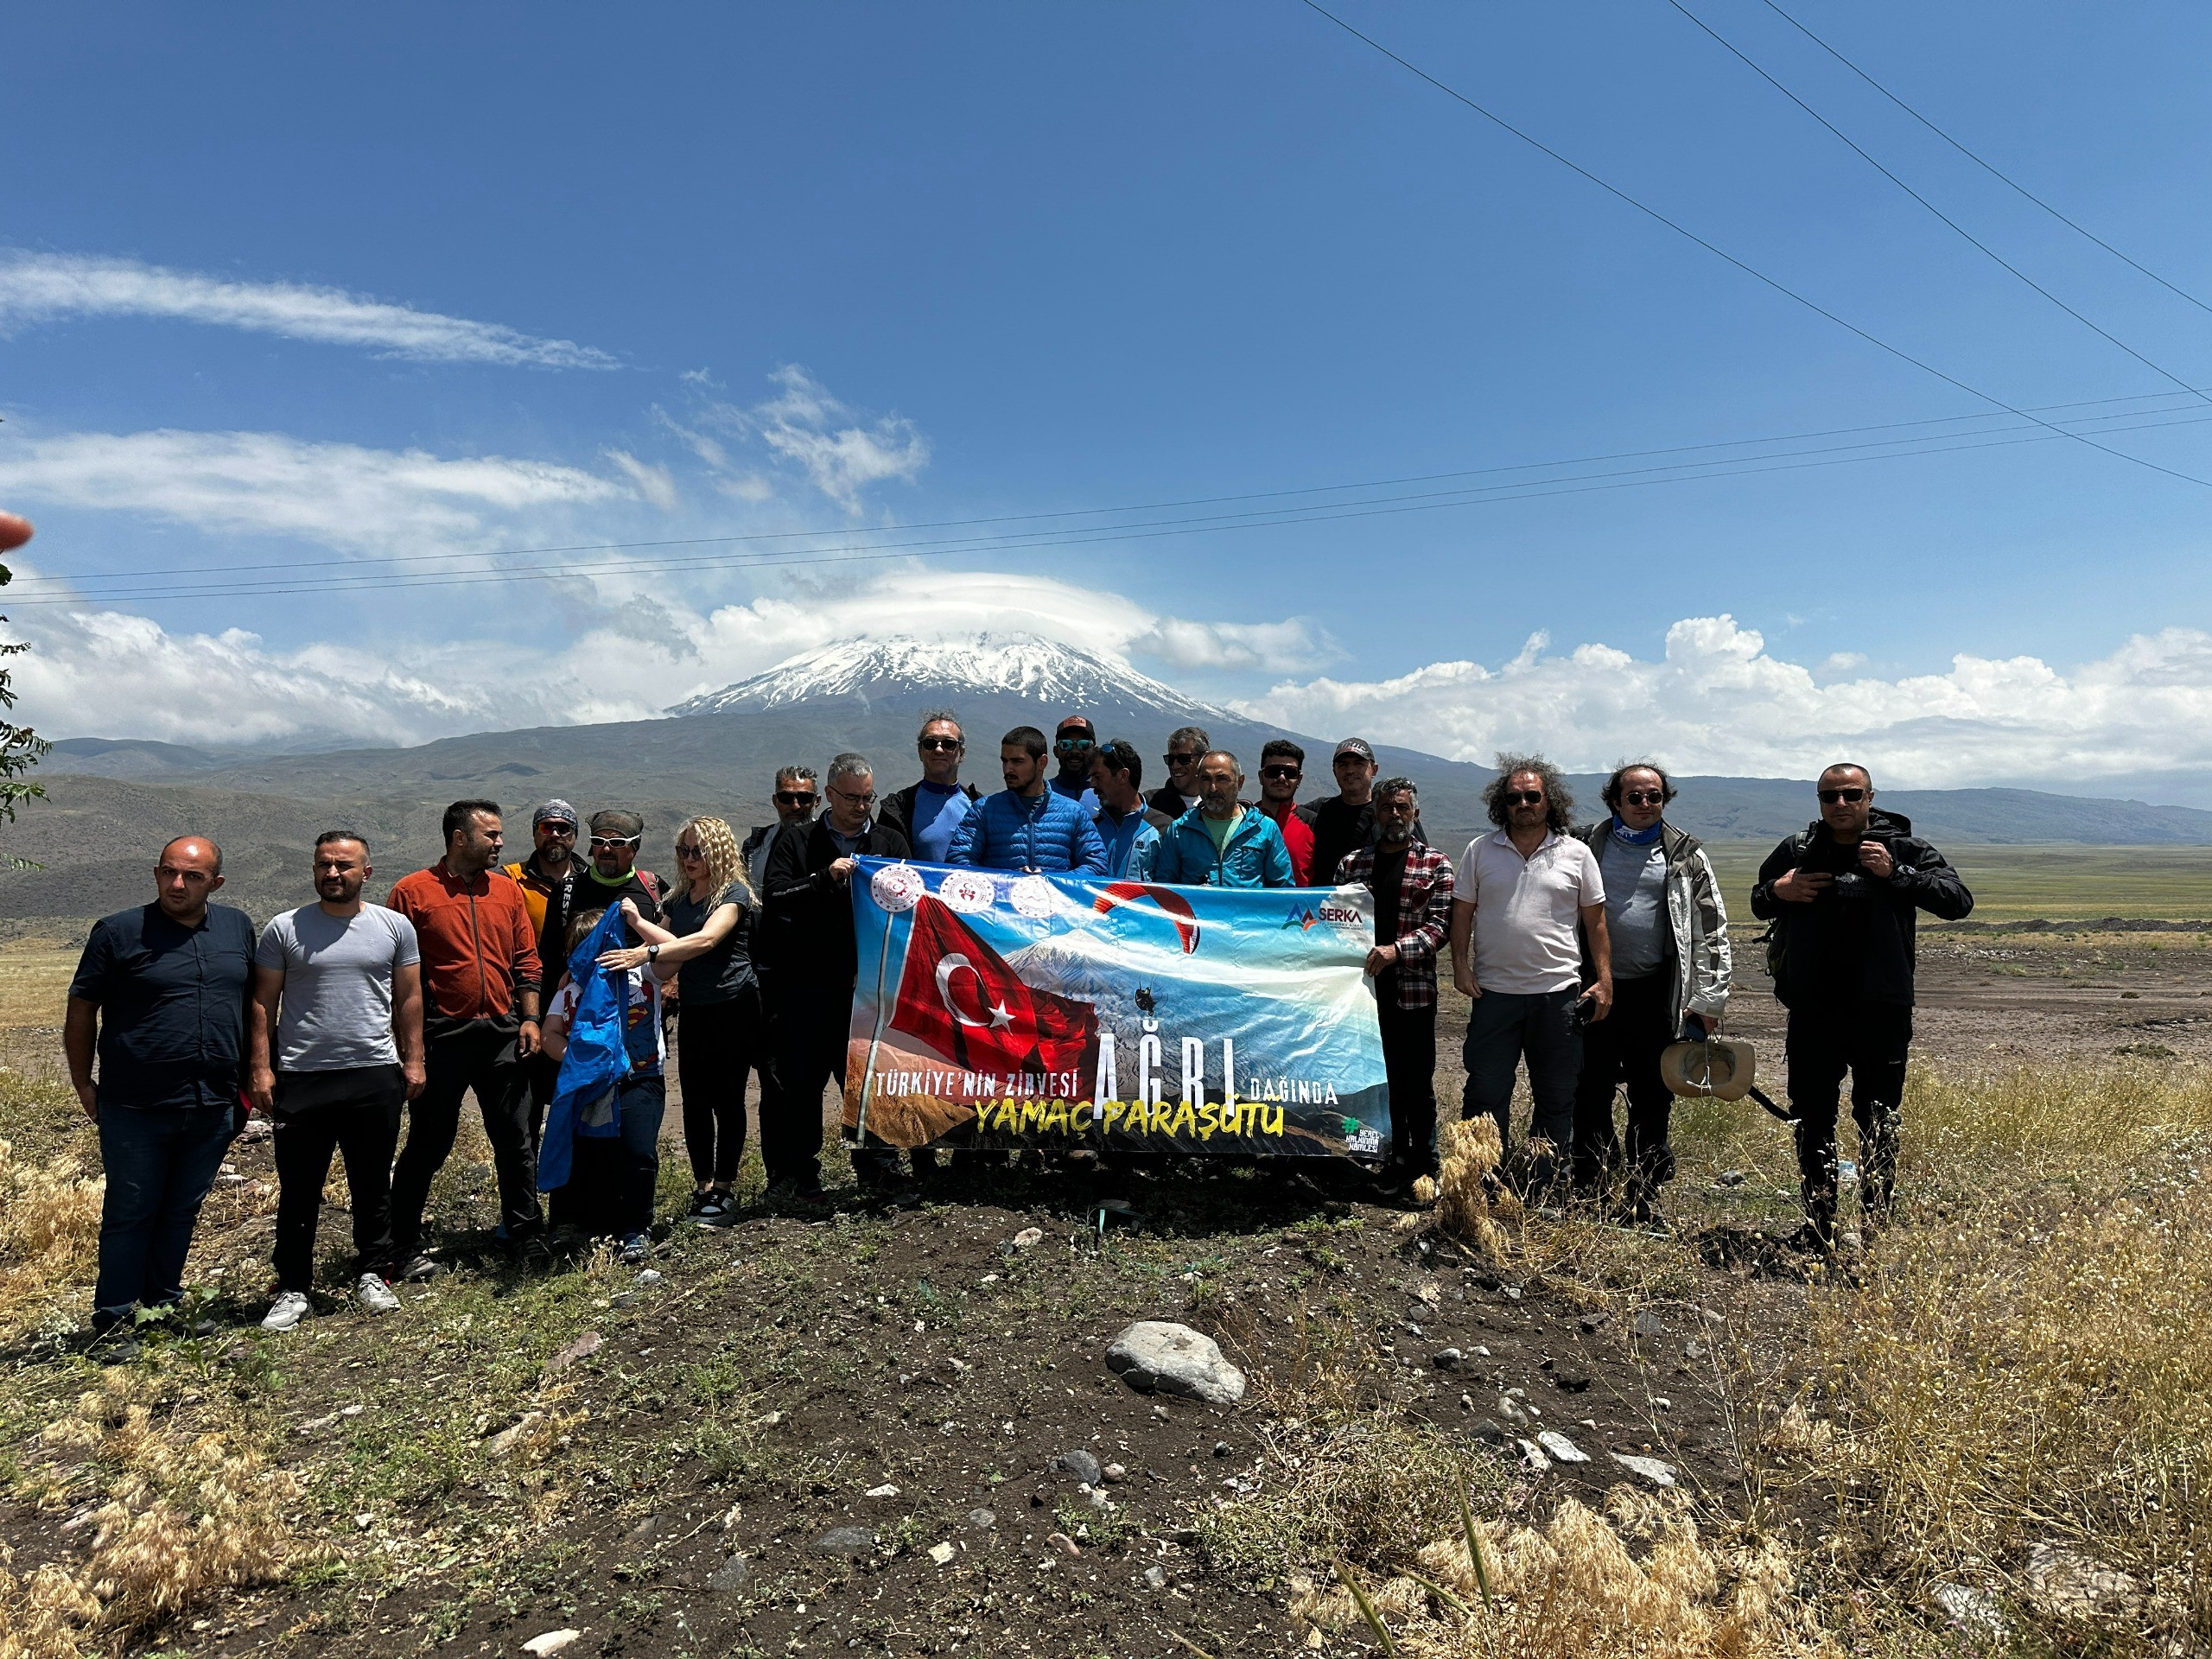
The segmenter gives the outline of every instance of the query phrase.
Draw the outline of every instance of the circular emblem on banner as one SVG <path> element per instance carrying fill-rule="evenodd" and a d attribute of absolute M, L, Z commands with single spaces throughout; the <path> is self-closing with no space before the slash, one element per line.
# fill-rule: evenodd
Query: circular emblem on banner
<path fill-rule="evenodd" d="M 874 903 L 886 912 L 897 913 L 912 909 L 925 891 L 921 874 L 911 865 L 900 863 L 884 868 L 875 872 L 871 880 L 871 892 Z"/>
<path fill-rule="evenodd" d="M 996 884 L 988 874 L 972 870 L 955 870 L 947 873 L 942 879 L 938 892 L 938 898 L 956 912 L 975 914 L 988 912 L 995 902 Z"/>
<path fill-rule="evenodd" d="M 1060 908 L 1059 893 L 1048 880 L 1039 875 L 1027 875 L 1012 882 L 1008 897 L 1013 907 L 1020 915 L 1034 919 L 1048 918 Z"/>

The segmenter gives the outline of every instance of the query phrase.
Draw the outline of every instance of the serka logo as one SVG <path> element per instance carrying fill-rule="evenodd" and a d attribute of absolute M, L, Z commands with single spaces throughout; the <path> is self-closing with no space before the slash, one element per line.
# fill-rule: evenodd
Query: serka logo
<path fill-rule="evenodd" d="M 1301 931 L 1309 930 L 1321 919 L 1310 906 L 1293 906 L 1281 926 L 1284 930 L 1294 926 L 1300 928 Z"/>

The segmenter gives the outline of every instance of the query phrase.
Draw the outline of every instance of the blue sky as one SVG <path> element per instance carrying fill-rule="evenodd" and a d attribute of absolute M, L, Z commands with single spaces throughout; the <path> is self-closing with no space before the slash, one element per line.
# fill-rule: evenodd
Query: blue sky
<path fill-rule="evenodd" d="M 49 730 L 186 734 L 176 689 L 205 689 L 214 735 L 403 734 L 649 709 L 844 631 L 1018 622 L 1084 635 L 1193 690 L 1329 729 L 1344 720 L 1456 753 L 1535 740 L 1586 765 L 1644 747 L 1708 769 L 1775 770 L 1850 740 L 1929 784 L 2094 772 L 2164 798 L 2204 798 L 2212 679 L 2202 487 L 2062 441 L 1107 545 L 753 571 L 639 565 L 547 583 L 115 601 L 101 573 L 254 563 L 325 571 L 389 550 L 478 563 L 490 550 L 825 528 L 851 545 L 882 525 L 1318 486 L 1977 414 L 1986 407 L 1807 313 L 1497 130 L 1298 3 L 1196 7 L 381 8 L 374 16 L 123 8 L 11 14 L 0 268 L 0 493 L 41 525 L 10 614 L 40 648 L 25 706 Z M 2152 396 L 2173 387 L 1972 251 L 1662 0 L 1591 7 L 1351 6 L 1340 15 L 1559 149 L 1874 334 L 2017 406 Z M 2186 9 L 1784 3 L 1928 116 L 2134 257 L 2212 303 L 2212 231 L 2202 214 L 2212 16 Z M 1989 244 L 2163 369 L 2212 385 L 2212 319 L 2047 219 L 1887 105 L 1758 0 L 1690 0 L 1692 9 Z M 2118 434 L 2127 451 L 2212 480 L 2212 424 Z M 2189 413 L 2184 397 L 2087 412 Z"/>

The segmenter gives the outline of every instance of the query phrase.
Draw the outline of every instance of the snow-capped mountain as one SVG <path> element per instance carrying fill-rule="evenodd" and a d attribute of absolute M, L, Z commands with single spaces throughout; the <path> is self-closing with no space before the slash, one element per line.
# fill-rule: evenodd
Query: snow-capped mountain
<path fill-rule="evenodd" d="M 932 698 L 953 702 L 966 697 L 1019 698 L 1053 711 L 1132 710 L 1172 719 L 1233 718 L 1140 672 L 1121 659 L 1024 632 L 985 632 L 931 639 L 905 636 L 844 640 L 796 656 L 759 674 L 672 707 L 675 715 L 772 710 L 833 699 L 854 699 L 863 704 Z"/>

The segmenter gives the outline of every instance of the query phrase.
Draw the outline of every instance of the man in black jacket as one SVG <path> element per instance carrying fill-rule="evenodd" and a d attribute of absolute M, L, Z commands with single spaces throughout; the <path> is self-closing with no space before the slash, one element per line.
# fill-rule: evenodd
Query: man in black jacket
<path fill-rule="evenodd" d="M 1959 875 L 1932 845 L 1911 835 L 1909 819 L 1873 807 L 1874 791 L 1866 767 L 1840 762 L 1822 772 L 1816 785 L 1822 817 L 1805 831 L 1785 838 L 1763 864 L 1751 899 L 1753 914 L 1773 924 L 1777 995 L 1788 1008 L 1787 1063 L 1807 1223 L 1796 1242 L 1824 1253 L 1834 1249 L 1837 1205 L 1836 1120 L 1844 1072 L 1851 1072 L 1853 1116 L 1859 1133 L 1862 1226 L 1878 1225 L 1892 1203 L 1914 992 L 1916 912 L 1922 908 L 1947 921 L 1965 918 L 1974 901 Z"/>
<path fill-rule="evenodd" d="M 827 1083 L 843 1080 L 858 963 L 849 883 L 858 875 L 857 857 L 906 858 L 912 852 L 901 831 L 869 816 L 875 801 L 871 764 L 861 755 L 848 753 L 833 759 L 825 779 L 828 810 L 804 831 L 792 825 L 771 842 L 761 885 L 765 920 L 762 938 L 774 968 L 768 976 L 781 1100 L 772 1123 L 764 1113 L 760 1144 L 772 1196 L 810 1201 L 821 1193 L 818 1160 L 823 1138 L 822 1090 Z M 880 1194 L 895 1185 L 896 1152 L 878 1146 L 854 1150 L 855 1170 L 864 1190 Z"/>

